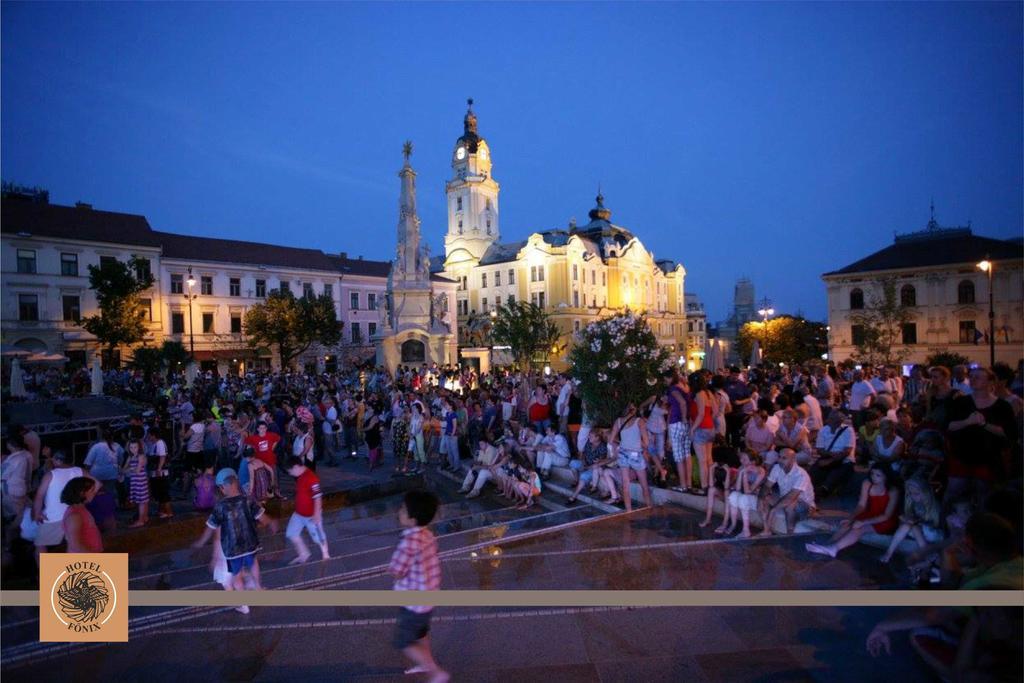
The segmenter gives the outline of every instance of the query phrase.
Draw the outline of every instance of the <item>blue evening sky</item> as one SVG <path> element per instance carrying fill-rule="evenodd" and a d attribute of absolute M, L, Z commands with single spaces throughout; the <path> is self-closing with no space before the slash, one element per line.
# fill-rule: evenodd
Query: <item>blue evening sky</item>
<path fill-rule="evenodd" d="M 501 234 L 507 241 L 586 218 L 600 181 L 614 221 L 633 230 L 658 257 L 682 261 L 688 272 L 686 289 L 700 293 L 712 321 L 726 316 L 736 278 L 745 274 L 780 310 L 824 317 L 825 295 L 819 276 L 891 243 L 893 233 L 923 228 L 933 196 L 940 223 L 973 225 L 983 235 L 1010 237 L 1022 234 L 1022 100 L 1022 7 L 1021 3 L 570 4 L 72 4 L 2 3 L 2 175 L 5 180 L 46 187 L 55 203 L 91 202 L 96 208 L 145 214 L 156 229 L 303 246 L 387 260 L 394 251 L 402 141 L 414 140 L 422 225 L 435 254 L 441 251 L 446 223 L 443 190 L 468 95 L 475 98 L 481 134 L 491 143 L 495 177 L 501 184 Z"/>

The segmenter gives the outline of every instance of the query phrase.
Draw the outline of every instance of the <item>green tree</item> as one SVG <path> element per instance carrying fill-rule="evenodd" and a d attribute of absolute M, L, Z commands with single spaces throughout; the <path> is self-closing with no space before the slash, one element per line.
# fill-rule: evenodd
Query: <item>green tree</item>
<path fill-rule="evenodd" d="M 290 367 L 294 359 L 306 351 L 316 342 L 324 346 L 333 346 L 341 340 L 341 325 L 338 321 L 332 298 L 328 295 L 297 298 L 289 291 L 273 290 L 264 301 L 250 308 L 245 317 L 245 333 L 250 347 L 277 346 L 282 368 Z"/>
<path fill-rule="evenodd" d="M 781 315 L 764 323 L 757 321 L 748 322 L 741 327 L 737 335 L 737 352 L 744 363 L 749 361 L 755 340 L 760 346 L 764 363 L 802 363 L 817 359 L 827 352 L 827 336 L 825 324 L 795 316 Z"/>
<path fill-rule="evenodd" d="M 84 329 L 96 336 L 102 345 L 106 346 L 108 353 L 111 357 L 118 346 L 135 344 L 143 340 L 146 333 L 146 312 L 141 303 L 139 295 L 152 286 L 154 280 L 145 260 L 134 257 L 129 261 L 104 260 L 98 265 L 88 266 L 90 287 L 96 294 L 100 314 L 83 318 L 81 324 Z"/>
<path fill-rule="evenodd" d="M 903 325 L 914 319 L 912 310 L 901 303 L 895 279 L 889 278 L 882 281 L 880 292 L 872 292 L 863 310 L 850 315 L 851 324 L 861 326 L 862 334 L 856 345 L 856 360 L 864 364 L 875 365 L 889 365 L 896 364 L 908 355 L 909 351 L 901 347 Z"/>
<path fill-rule="evenodd" d="M 191 356 L 188 351 L 179 341 L 164 341 L 161 347 L 142 346 L 135 349 L 130 365 L 139 369 L 148 377 L 165 369 L 171 369 L 179 367 L 187 362 Z"/>
<path fill-rule="evenodd" d="M 969 366 L 971 360 L 965 356 L 952 352 L 940 352 L 928 356 L 925 361 L 925 366 L 929 367 L 936 366 L 944 366 L 950 369 L 958 365 L 962 365 Z"/>
<path fill-rule="evenodd" d="M 533 303 L 524 301 L 517 301 L 498 308 L 491 325 L 490 336 L 495 345 L 508 346 L 517 365 L 529 372 L 535 359 L 547 356 L 560 337 L 560 332 L 548 313 Z"/>
<path fill-rule="evenodd" d="M 644 316 L 629 312 L 624 314 L 598 320 L 588 325 L 576 335 L 575 343 L 569 354 L 572 378 L 576 381 L 586 414 L 594 425 L 610 426 L 631 402 L 638 406 L 651 396 L 663 390 L 659 385 L 662 372 L 673 366 L 668 351 L 659 345 Z"/>

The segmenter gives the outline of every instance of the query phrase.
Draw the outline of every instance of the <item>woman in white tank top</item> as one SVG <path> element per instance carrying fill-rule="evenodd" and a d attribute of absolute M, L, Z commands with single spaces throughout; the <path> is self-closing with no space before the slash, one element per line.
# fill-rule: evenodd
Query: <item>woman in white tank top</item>
<path fill-rule="evenodd" d="M 617 446 L 619 474 L 621 480 L 622 494 L 626 511 L 631 511 L 632 505 L 630 490 L 631 479 L 635 477 L 640 486 L 645 506 L 651 507 L 651 498 L 647 478 L 647 461 L 649 457 L 647 450 L 647 438 L 646 421 L 639 416 L 635 404 L 629 404 L 624 415 L 615 421 L 609 443 Z"/>

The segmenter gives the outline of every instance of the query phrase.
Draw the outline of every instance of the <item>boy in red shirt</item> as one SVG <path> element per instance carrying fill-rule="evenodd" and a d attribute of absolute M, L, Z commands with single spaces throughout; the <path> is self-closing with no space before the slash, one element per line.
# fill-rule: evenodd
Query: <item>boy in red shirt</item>
<path fill-rule="evenodd" d="M 303 529 L 307 530 L 312 540 L 320 547 L 323 560 L 329 559 L 328 545 L 322 519 L 322 494 L 318 476 L 304 465 L 302 458 L 295 456 L 288 456 L 287 465 L 289 474 L 296 479 L 295 510 L 289 521 L 286 532 L 286 537 L 294 546 L 299 555 L 288 564 L 300 564 L 306 562 L 311 554 L 301 535 Z"/>
<path fill-rule="evenodd" d="M 264 462 L 270 467 L 272 474 L 272 487 L 277 498 L 284 499 L 281 495 L 278 481 L 276 448 L 281 439 L 280 435 L 269 431 L 265 422 L 261 421 L 257 424 L 257 433 L 246 437 L 244 441 L 245 445 L 252 447 L 256 458 Z"/>

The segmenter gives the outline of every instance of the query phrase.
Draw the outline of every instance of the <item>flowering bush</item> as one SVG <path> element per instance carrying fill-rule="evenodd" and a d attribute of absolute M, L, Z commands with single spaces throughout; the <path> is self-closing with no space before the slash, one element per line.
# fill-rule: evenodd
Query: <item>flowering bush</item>
<path fill-rule="evenodd" d="M 667 350 L 660 347 L 644 316 L 627 311 L 623 314 L 599 320 L 588 325 L 576 335 L 575 344 L 569 355 L 572 366 L 570 374 L 577 383 L 587 416 L 594 425 L 610 426 L 631 401 L 638 405 L 657 392 L 661 373 L 672 366 Z"/>

